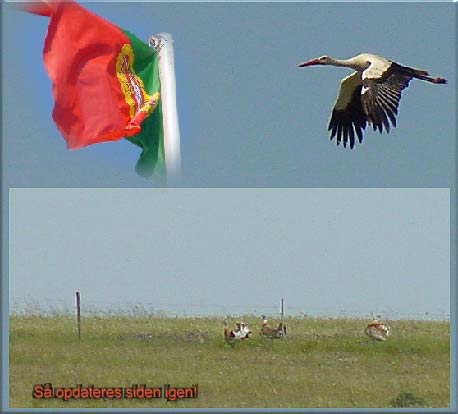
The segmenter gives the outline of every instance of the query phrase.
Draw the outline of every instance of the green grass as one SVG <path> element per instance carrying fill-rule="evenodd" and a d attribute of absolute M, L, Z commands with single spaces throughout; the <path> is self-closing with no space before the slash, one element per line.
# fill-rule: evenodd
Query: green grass
<path fill-rule="evenodd" d="M 224 408 L 271 407 L 321 407 L 391 408 L 395 402 L 425 407 L 449 407 L 449 370 L 450 351 L 449 322 L 427 321 L 394 321 L 390 323 L 393 333 L 387 342 L 371 342 L 364 334 L 365 320 L 297 318 L 286 319 L 289 337 L 285 340 L 264 340 L 256 331 L 260 325 L 258 317 L 242 317 L 255 331 L 250 339 L 231 346 L 222 340 L 222 320 L 217 318 L 124 317 L 117 316 L 87 317 L 82 320 L 82 338 L 77 338 L 74 318 L 59 316 L 44 317 L 32 316 L 11 316 L 10 324 L 10 407 L 63 408 L 89 407 L 104 408 L 175 408 L 219 407 Z M 55 387 L 73 387 L 77 384 L 105 387 L 129 387 L 133 384 L 184 386 L 199 385 L 199 398 L 168 401 L 164 399 L 138 400 L 117 399 L 89 400 L 32 399 L 33 385 L 50 382 Z M 409 400 L 405 395 L 416 397 Z"/>

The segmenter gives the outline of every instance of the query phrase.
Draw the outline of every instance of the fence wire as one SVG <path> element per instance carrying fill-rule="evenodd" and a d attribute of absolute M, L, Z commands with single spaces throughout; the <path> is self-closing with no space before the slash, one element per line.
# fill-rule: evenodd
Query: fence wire
<path fill-rule="evenodd" d="M 199 317 L 253 315 L 264 315 L 275 316 L 280 315 L 280 297 L 277 304 L 253 304 L 241 305 L 214 303 L 190 303 L 146 302 L 118 301 L 114 303 L 103 301 L 86 300 L 82 294 L 81 301 L 81 314 L 88 316 L 104 316 L 119 315 L 133 317 L 160 316 L 169 317 Z M 327 307 L 310 309 L 297 306 L 289 306 L 287 298 L 285 298 L 285 316 L 302 317 L 371 319 L 380 318 L 387 320 L 450 320 L 450 313 L 439 310 L 420 312 L 402 312 L 392 308 L 376 309 L 364 309 L 360 308 L 342 309 Z M 41 315 L 45 316 L 60 315 L 74 315 L 76 311 L 74 298 L 67 300 L 52 299 L 40 300 L 33 298 L 10 298 L 9 315 Z"/>

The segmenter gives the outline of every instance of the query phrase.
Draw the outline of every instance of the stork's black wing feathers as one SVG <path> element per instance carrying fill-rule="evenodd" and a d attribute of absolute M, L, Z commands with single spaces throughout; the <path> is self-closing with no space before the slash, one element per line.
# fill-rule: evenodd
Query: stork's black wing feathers
<path fill-rule="evenodd" d="M 363 86 L 361 98 L 363 109 L 367 117 L 367 121 L 371 123 L 374 130 L 378 129 L 381 134 L 384 127 L 387 133 L 390 129 L 390 120 L 393 127 L 396 127 L 396 117 L 402 92 L 409 84 L 415 73 L 413 69 L 393 63 L 380 78 L 374 79 L 363 77 Z"/>
<path fill-rule="evenodd" d="M 331 133 L 330 139 L 336 138 L 338 146 L 342 140 L 345 148 L 349 140 L 350 148 L 353 148 L 355 143 L 355 135 L 361 144 L 363 137 L 363 131 L 366 126 L 366 116 L 363 109 L 361 101 L 361 95 L 362 85 L 358 85 L 354 90 L 350 102 L 344 110 L 333 109 L 331 117 L 329 122 L 328 129 Z"/>

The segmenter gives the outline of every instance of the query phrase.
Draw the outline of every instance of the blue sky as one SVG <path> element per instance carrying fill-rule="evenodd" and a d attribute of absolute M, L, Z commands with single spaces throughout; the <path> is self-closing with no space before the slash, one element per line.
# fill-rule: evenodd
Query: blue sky
<path fill-rule="evenodd" d="M 278 314 L 280 297 L 285 298 L 287 314 L 372 317 L 379 314 L 384 318 L 446 318 L 450 313 L 450 241 L 449 189 L 229 189 L 14 189 L 10 191 L 10 295 L 15 311 L 39 303 L 57 309 L 72 309 L 75 290 L 81 292 L 85 309 L 117 310 L 136 305 L 178 315 L 227 314 Z"/>
<path fill-rule="evenodd" d="M 124 140 L 68 152 L 51 119 L 53 103 L 50 83 L 43 66 L 42 51 L 48 18 L 25 14 L 2 3 L 3 35 L 3 176 L 5 188 L 125 188 L 115 203 L 107 204 L 102 193 L 27 193 L 25 198 L 10 199 L 11 234 L 10 245 L 10 292 L 14 298 L 31 297 L 40 287 L 27 281 L 29 273 L 20 269 L 27 261 L 52 286 L 60 286 L 62 274 L 70 270 L 86 289 L 93 280 L 86 269 L 99 268 L 99 286 L 110 286 L 112 300 L 149 301 L 144 290 L 122 288 L 126 275 L 116 265 L 124 250 L 99 245 L 93 240 L 121 240 L 121 245 L 134 250 L 139 262 L 131 263 L 134 274 L 144 275 L 151 266 L 149 251 L 169 237 L 169 231 L 182 232 L 184 242 L 177 251 L 177 267 L 189 265 L 194 290 L 183 289 L 185 274 L 177 270 L 179 287 L 173 300 L 213 304 L 221 291 L 231 291 L 248 280 L 250 294 L 265 279 L 263 304 L 278 300 L 278 274 L 286 261 L 286 275 L 303 274 L 297 270 L 313 262 L 316 273 L 310 278 L 284 278 L 289 283 L 285 293 L 299 310 L 302 290 L 317 300 L 306 309 L 338 311 L 339 306 L 367 314 L 373 309 L 390 307 L 396 312 L 446 312 L 449 307 L 449 196 L 446 190 L 412 192 L 403 189 L 390 193 L 355 193 L 347 187 L 451 188 L 452 201 L 455 194 L 456 137 L 455 120 L 456 64 L 455 4 L 444 3 L 84 3 L 87 8 L 145 40 L 153 33 L 168 31 L 174 36 L 178 112 L 181 132 L 182 176 L 174 186 L 188 188 L 247 188 L 254 198 L 246 200 L 238 193 L 230 193 L 228 204 L 221 204 L 213 192 L 206 193 L 201 204 L 198 191 L 176 212 L 171 193 L 161 193 L 164 183 L 146 181 L 133 172 L 139 150 Z M 341 148 L 328 139 L 327 125 L 340 80 L 350 72 L 344 68 L 323 67 L 300 69 L 296 64 L 323 54 L 344 58 L 364 52 L 376 53 L 406 65 L 427 69 L 432 75 L 448 78 L 448 85 L 436 85 L 414 80 L 402 96 L 397 127 L 388 135 L 366 130 L 364 142 L 353 150 Z M 294 260 L 270 254 L 282 241 L 261 231 L 264 211 L 280 228 L 286 219 L 286 234 L 297 246 L 290 252 Z M 324 188 L 332 189 L 328 199 L 303 190 L 278 205 L 273 196 L 257 199 L 256 188 Z M 218 261 L 201 273 L 186 246 L 193 243 L 203 249 L 231 248 L 229 257 L 211 250 Z M 358 300 L 372 286 L 378 286 L 393 302 L 374 305 Z M 219 227 L 226 214 L 230 214 L 228 233 L 219 234 L 228 245 L 219 245 L 207 233 Z M 238 237 L 246 226 L 259 229 L 260 234 L 239 245 Z M 134 187 L 150 187 L 149 200 L 129 199 Z M 319 298 L 329 287 L 336 294 L 345 290 L 345 301 L 338 305 L 334 296 Z M 73 262 L 89 245 L 96 249 L 86 262 Z M 72 228 L 68 246 L 59 239 L 59 228 Z M 257 248 L 267 253 L 258 260 L 237 261 L 242 253 L 252 259 Z M 101 287 L 93 302 L 109 304 Z M 412 286 L 421 286 L 422 296 L 412 297 Z M 351 245 L 362 237 L 361 253 Z M 47 291 L 56 301 L 62 289 Z M 297 229 L 284 215 L 298 219 Z M 166 302 L 171 292 L 159 290 Z M 327 271 L 321 274 L 319 263 L 326 263 Z M 339 223 L 335 234 L 331 236 L 332 223 Z M 78 289 L 77 283 L 68 285 L 68 292 Z M 56 208 L 70 203 L 75 209 Z M 42 253 L 62 249 L 61 254 Z M 274 270 L 267 272 L 266 259 Z M 82 220 L 81 234 L 75 230 Z M 377 257 L 385 258 L 381 267 Z M 229 232 L 231 225 L 239 232 Z"/>
<path fill-rule="evenodd" d="M 456 84 L 455 45 L 455 8 L 453 3 L 217 3 L 85 3 L 86 7 L 143 39 L 154 33 L 165 31 L 172 33 L 174 37 L 178 108 L 181 134 L 182 177 L 176 186 L 187 187 L 450 187 L 454 179 L 455 127 L 455 96 Z M 163 185 L 146 181 L 133 172 L 139 150 L 127 142 L 105 143 L 75 151 L 68 151 L 51 118 L 53 104 L 50 83 L 42 64 L 42 50 L 48 19 L 20 12 L 3 3 L 3 22 L 4 80 L 3 134 L 5 142 L 6 180 L 9 186 L 56 187 L 138 187 Z M 352 151 L 343 149 L 328 140 L 327 124 L 340 80 L 351 72 L 344 68 L 319 67 L 303 69 L 297 68 L 298 63 L 322 54 L 345 58 L 363 52 L 373 52 L 403 64 L 426 69 L 433 75 L 449 78 L 449 85 L 434 85 L 414 80 L 401 99 L 398 127 L 386 136 L 367 129 L 364 142 Z"/>

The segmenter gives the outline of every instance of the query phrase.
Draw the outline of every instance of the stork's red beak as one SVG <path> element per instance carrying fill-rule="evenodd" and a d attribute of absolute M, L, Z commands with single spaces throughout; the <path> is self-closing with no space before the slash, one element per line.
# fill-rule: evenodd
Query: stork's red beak
<path fill-rule="evenodd" d="M 305 67 L 314 65 L 318 65 L 322 63 L 317 59 L 315 59 L 299 64 L 298 67 Z"/>

